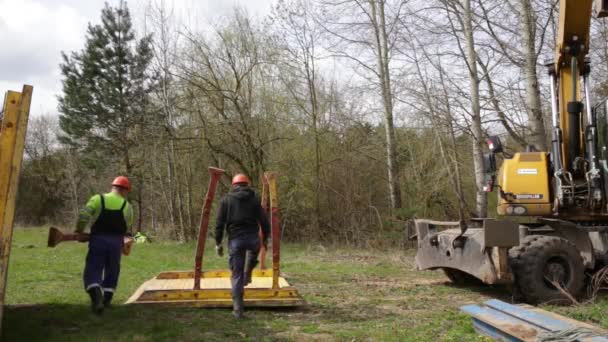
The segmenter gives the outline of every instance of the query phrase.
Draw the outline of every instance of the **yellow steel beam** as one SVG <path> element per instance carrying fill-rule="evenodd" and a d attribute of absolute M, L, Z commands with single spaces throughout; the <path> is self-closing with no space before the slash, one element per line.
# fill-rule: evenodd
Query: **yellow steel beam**
<path fill-rule="evenodd" d="M 147 290 L 143 292 L 136 302 L 145 301 L 174 301 L 187 300 L 204 300 L 225 299 L 231 301 L 231 289 L 202 289 L 198 290 L 188 289 L 160 289 L 158 290 Z M 300 298 L 298 291 L 292 287 L 286 287 L 278 290 L 272 289 L 246 289 L 244 293 L 244 300 L 251 300 L 282 299 L 287 299 L 291 298 L 296 299 Z"/>
<path fill-rule="evenodd" d="M 0 134 L 0 323 L 2 320 L 3 308 L 5 297 L 6 285 L 10 251 L 12 237 L 16 195 L 22 160 L 33 87 L 25 84 L 21 93 L 9 91 L 5 96 L 4 113 Z"/>
<path fill-rule="evenodd" d="M 559 23 L 557 41 L 557 45 L 555 53 L 556 70 L 559 71 L 562 62 L 569 63 L 567 56 L 569 54 L 565 50 L 569 42 L 576 36 L 580 42 L 584 43 L 584 47 L 579 56 L 579 64 L 582 68 L 584 64 L 584 59 L 587 54 L 589 47 L 589 35 L 592 12 L 592 4 L 593 0 L 560 0 Z"/>
<path fill-rule="evenodd" d="M 570 170 L 573 156 L 569 156 L 569 146 L 574 143 L 570 140 L 570 133 L 575 127 L 570 127 L 569 116 L 567 109 L 568 103 L 572 101 L 580 101 L 581 97 L 580 82 L 580 77 L 585 71 L 585 58 L 588 54 L 590 41 L 590 26 L 592 14 L 592 6 L 593 0 L 560 0 L 558 33 L 556 42 L 555 57 L 555 70 L 558 76 L 559 122 L 563 135 L 562 140 L 562 159 L 565 170 Z M 580 150 L 576 152 L 579 156 L 584 154 L 584 126 L 581 115 L 578 134 Z M 572 48 L 575 41 L 582 44 L 580 51 L 574 56 Z M 576 73 L 572 70 L 571 63 L 572 56 L 577 58 L 577 68 Z M 575 93 L 576 97 L 571 96 Z"/>
<path fill-rule="evenodd" d="M 159 301 L 139 301 L 130 303 L 128 304 L 147 305 L 163 305 L 195 307 L 212 308 L 228 308 L 232 307 L 232 299 L 205 299 L 203 300 L 185 300 L 169 301 L 165 300 Z M 246 307 L 296 307 L 306 305 L 305 301 L 299 298 L 269 298 L 265 299 L 245 299 L 244 302 Z"/>
<path fill-rule="evenodd" d="M 194 278 L 194 271 L 170 271 L 168 272 L 163 272 L 157 275 L 156 279 L 185 279 Z M 231 270 L 213 270 L 211 271 L 204 271 L 201 276 L 203 278 L 231 278 Z M 252 277 L 272 277 L 273 275 L 272 270 L 266 270 L 254 269 L 252 273 Z"/>

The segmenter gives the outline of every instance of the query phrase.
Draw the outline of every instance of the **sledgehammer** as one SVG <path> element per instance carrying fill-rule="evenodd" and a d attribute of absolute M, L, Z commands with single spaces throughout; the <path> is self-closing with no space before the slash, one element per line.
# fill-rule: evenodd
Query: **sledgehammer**
<path fill-rule="evenodd" d="M 90 238 L 89 234 L 83 233 L 65 233 L 61 232 L 58 228 L 52 227 L 49 230 L 47 246 L 50 247 L 55 247 L 60 243 L 64 241 L 74 241 L 87 242 Z M 124 241 L 122 253 L 123 255 L 128 256 L 130 253 L 133 242 L 133 238 L 125 236 Z"/>
<path fill-rule="evenodd" d="M 59 229 L 55 227 L 51 227 L 49 231 L 48 238 L 47 247 L 55 247 L 60 243 L 64 241 L 78 241 L 80 238 L 80 241 L 85 242 L 89 240 L 89 235 L 82 233 L 62 233 Z"/>

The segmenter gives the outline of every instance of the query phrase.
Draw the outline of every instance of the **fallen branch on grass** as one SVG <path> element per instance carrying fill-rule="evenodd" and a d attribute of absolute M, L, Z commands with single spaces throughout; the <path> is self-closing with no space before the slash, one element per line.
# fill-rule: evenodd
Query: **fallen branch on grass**
<path fill-rule="evenodd" d="M 605 266 L 594 274 L 591 278 L 588 288 L 588 292 L 589 302 L 593 302 L 597 299 L 599 292 L 604 290 L 608 290 L 608 266 Z"/>
<path fill-rule="evenodd" d="M 562 294 L 574 305 L 580 305 L 580 302 L 567 290 L 556 281 L 552 280 L 547 277 L 544 278 L 548 281 Z"/>

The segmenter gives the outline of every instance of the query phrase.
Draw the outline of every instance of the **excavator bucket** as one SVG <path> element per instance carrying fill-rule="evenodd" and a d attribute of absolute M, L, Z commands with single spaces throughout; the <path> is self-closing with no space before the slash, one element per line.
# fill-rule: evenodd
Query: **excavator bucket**
<path fill-rule="evenodd" d="M 208 168 L 211 176 L 208 190 L 202 212 L 195 261 L 194 271 L 181 271 L 163 272 L 141 285 L 131 297 L 127 300 L 126 304 L 173 304 L 204 307 L 232 307 L 230 270 L 203 270 L 203 258 L 209 222 L 209 216 L 218 181 L 224 173 L 222 169 Z M 265 259 L 261 261 L 262 269 L 255 269 L 252 273 L 252 282 L 245 288 L 244 301 L 246 307 L 291 307 L 303 305 L 306 303 L 295 287 L 290 286 L 286 279 L 280 276 L 280 252 L 279 213 L 276 181 L 277 175 L 273 172 L 266 172 L 263 181 L 264 186 L 263 196 L 270 195 L 270 214 L 272 241 L 272 270 L 265 269 Z M 264 248 L 260 256 L 264 257 L 266 252 Z M 268 203 L 264 197 L 263 204 Z"/>

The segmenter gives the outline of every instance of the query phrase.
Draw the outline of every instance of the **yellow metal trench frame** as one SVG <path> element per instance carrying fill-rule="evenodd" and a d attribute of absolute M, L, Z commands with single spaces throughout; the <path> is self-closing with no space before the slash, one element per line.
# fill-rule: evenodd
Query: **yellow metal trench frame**
<path fill-rule="evenodd" d="M 194 291 L 194 272 L 164 272 L 146 282 L 127 300 L 126 304 L 152 304 L 156 303 L 175 304 L 202 307 L 232 307 L 230 275 L 230 270 L 203 271 L 200 289 Z M 252 275 L 252 283 L 245 288 L 244 297 L 245 306 L 254 307 L 289 307 L 305 305 L 305 302 L 299 294 L 296 288 L 290 286 L 284 277 L 279 277 L 279 289 L 272 289 L 272 270 L 263 270 L 255 269 Z"/>
<path fill-rule="evenodd" d="M 209 168 L 211 178 L 202 214 L 194 271 L 177 271 L 163 272 L 142 284 L 125 304 L 164 304 L 203 307 L 232 307 L 230 270 L 217 270 L 203 271 L 202 266 L 203 255 L 207 232 L 209 215 L 217 183 L 225 171 L 214 168 Z M 301 306 L 306 304 L 296 288 L 290 286 L 286 279 L 280 276 L 280 250 L 279 215 L 276 185 L 276 172 L 266 172 L 263 178 L 262 206 L 267 210 L 267 198 L 270 197 L 270 220 L 272 228 L 272 269 L 265 269 L 265 258 L 266 250 L 262 247 L 261 258 L 261 269 L 254 269 L 252 273 L 252 282 L 244 288 L 244 303 L 246 307 L 292 307 Z"/>

